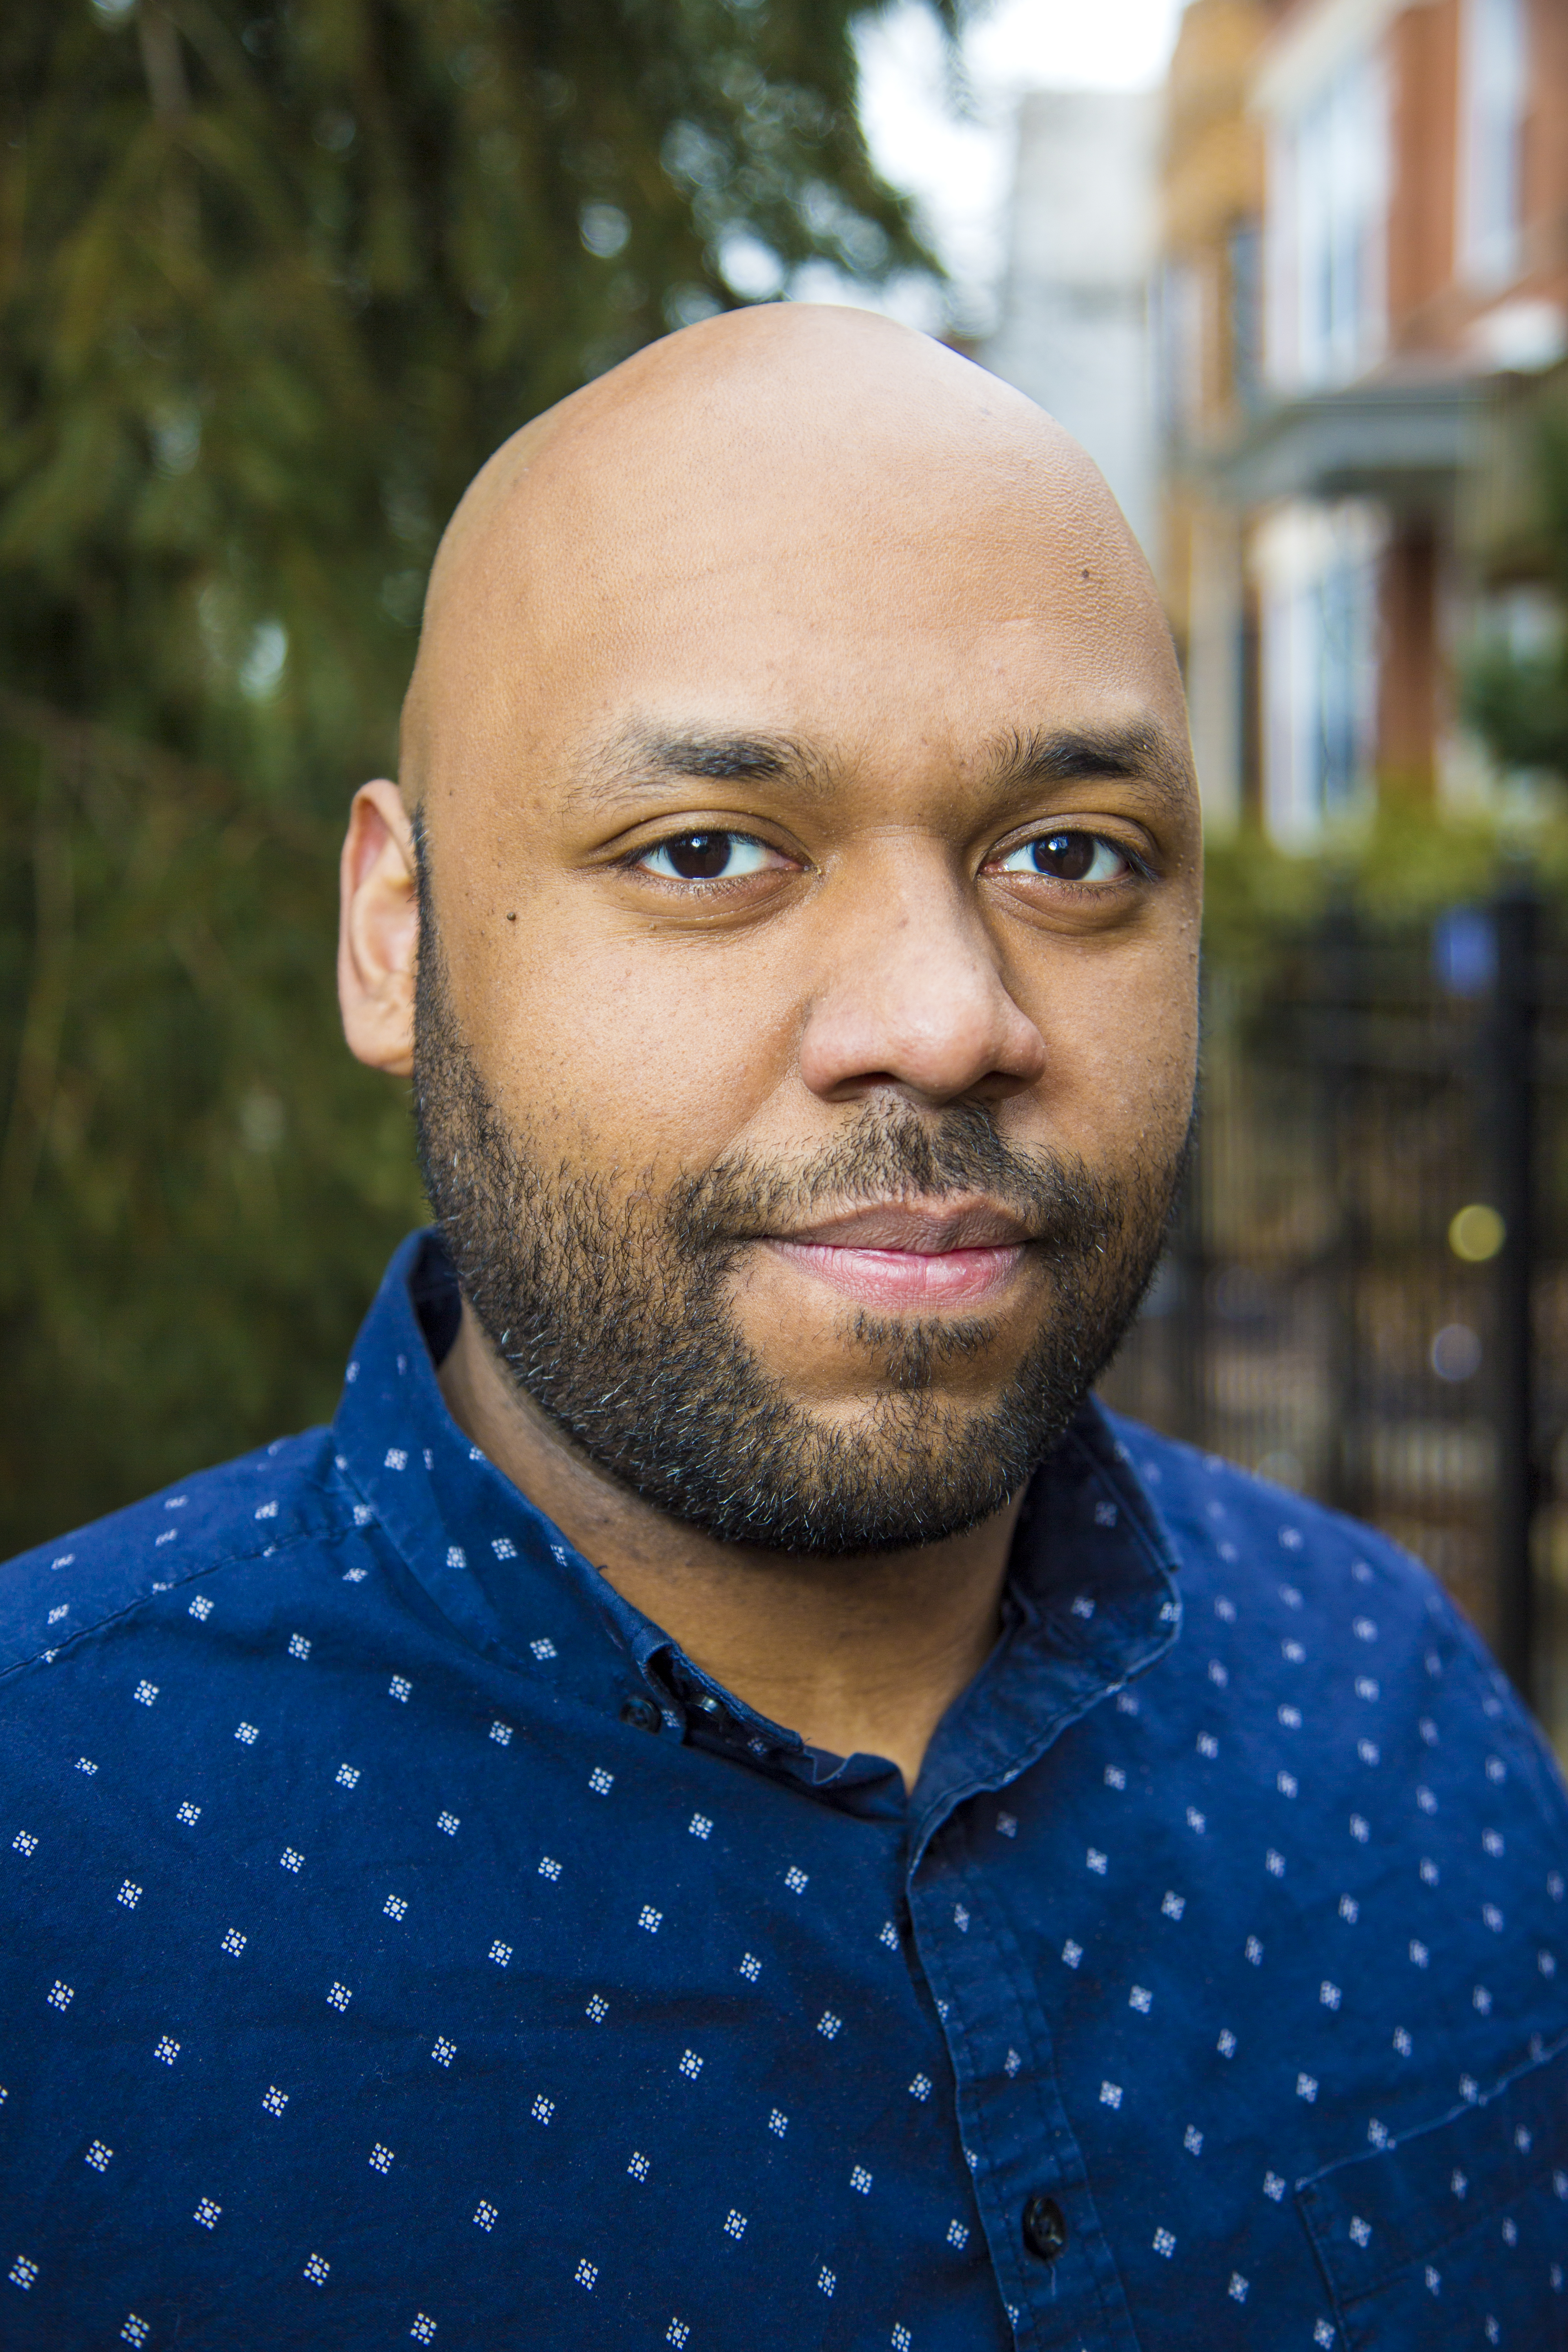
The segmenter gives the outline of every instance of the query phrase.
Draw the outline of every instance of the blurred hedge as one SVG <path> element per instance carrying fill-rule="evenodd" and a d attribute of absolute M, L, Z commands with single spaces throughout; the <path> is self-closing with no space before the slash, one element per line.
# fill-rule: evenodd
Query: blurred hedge
<path fill-rule="evenodd" d="M 194 1466 L 330 1412 L 348 1341 L 392 1244 L 421 1213 L 402 1099 L 351 1064 L 338 1036 L 331 982 L 336 836 L 353 784 L 389 763 L 426 572 L 440 526 L 470 473 L 514 425 L 668 327 L 767 290 L 815 259 L 868 281 L 931 265 L 901 204 L 874 175 L 857 124 L 851 0 L 38 0 L 0 11 L 0 1553 L 58 1530 Z"/>
<path fill-rule="evenodd" d="M 349 1060 L 336 1034 L 330 992 L 334 827 L 321 818 L 247 806 L 231 780 L 37 706 L 5 701 L 0 995 L 5 1008 L 11 1097 L 0 1164 L 0 1451 L 5 1535 L 17 1543 L 331 1409 L 344 1346 L 392 1243 L 420 1213 L 400 1092 L 376 1087 Z"/>
<path fill-rule="evenodd" d="M 1536 642 L 1520 643 L 1506 623 L 1500 631 L 1496 616 L 1468 650 L 1461 667 L 1460 697 L 1463 714 L 1502 769 L 1568 778 L 1568 369 L 1560 364 L 1540 377 L 1507 379 L 1493 401 L 1481 461 L 1468 489 L 1478 518 L 1473 535 L 1494 589 L 1532 589 Z"/>

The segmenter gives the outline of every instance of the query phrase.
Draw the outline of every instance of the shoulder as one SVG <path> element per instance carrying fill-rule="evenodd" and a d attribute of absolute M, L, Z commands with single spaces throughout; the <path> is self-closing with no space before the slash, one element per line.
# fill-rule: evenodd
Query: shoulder
<path fill-rule="evenodd" d="M 1437 1805 L 1445 1782 L 1448 1815 L 1523 1801 L 1560 1840 L 1568 1830 L 1568 1802 L 1554 1759 L 1507 1679 L 1429 1570 L 1376 1528 L 1121 1418 L 1106 1415 L 1113 1437 L 1161 1517 L 1177 1558 L 1184 1608 L 1181 1674 L 1200 1679 L 1229 1718 L 1271 1746 L 1296 1729 L 1310 1735 L 1314 1779 L 1331 1759 L 1341 1793 L 1354 1786 L 1369 1796 L 1392 1765 L 1420 1814 Z M 1280 1766 L 1287 1787 L 1294 1775 L 1289 1761 Z"/>
<path fill-rule="evenodd" d="M 1336 1636 L 1369 1646 L 1436 1635 L 1450 1639 L 1461 1623 L 1438 1582 L 1423 1564 L 1372 1526 L 1125 1419 L 1107 1413 L 1106 1421 L 1121 1455 L 1136 1475 L 1171 1538 L 1189 1599 L 1223 1601 L 1227 1589 L 1245 1595 L 1251 1609 L 1283 1610 L 1286 1618 L 1331 1624 Z M 1491 1678 L 1501 1679 L 1470 1634 L 1467 1642 Z"/>
<path fill-rule="evenodd" d="M 114 1624 L 132 1623 L 148 1605 L 184 1586 L 202 1587 L 240 1563 L 336 1538 L 370 1516 L 342 1479 L 333 1458 L 330 1432 L 318 1428 L 202 1473 L 0 1566 L 0 1678 L 37 1660 L 65 1661 L 76 1644 Z"/>

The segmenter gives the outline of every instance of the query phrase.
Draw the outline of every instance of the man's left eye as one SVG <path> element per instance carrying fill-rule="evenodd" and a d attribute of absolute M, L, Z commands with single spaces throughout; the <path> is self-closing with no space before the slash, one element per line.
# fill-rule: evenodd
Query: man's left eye
<path fill-rule="evenodd" d="M 691 882 L 728 879 L 753 874 L 783 862 L 766 844 L 752 836 L 727 831 L 697 831 L 663 840 L 639 856 L 635 862 L 637 868 L 664 877 Z"/>
<path fill-rule="evenodd" d="M 1001 860 L 997 870 L 1007 873 L 1038 875 L 1071 883 L 1104 884 L 1121 880 L 1132 868 L 1129 856 L 1106 838 L 1084 832 L 1060 831 L 1039 836 L 1017 845 Z"/>

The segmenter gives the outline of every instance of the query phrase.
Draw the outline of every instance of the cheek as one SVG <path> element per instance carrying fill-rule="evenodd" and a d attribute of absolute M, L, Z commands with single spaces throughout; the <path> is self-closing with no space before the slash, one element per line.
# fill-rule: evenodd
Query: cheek
<path fill-rule="evenodd" d="M 468 961 L 464 1024 L 486 1082 L 510 1119 L 581 1164 L 636 1171 L 707 1164 L 744 1129 L 793 1068 L 798 1014 L 791 979 L 773 954 L 713 954 L 710 943 L 670 937 L 658 942 L 589 941 L 537 919 L 522 939 L 520 925 Z"/>
<path fill-rule="evenodd" d="M 1046 1040 L 1047 1066 L 1043 1104 L 1054 1135 L 1092 1162 L 1131 1154 L 1142 1145 L 1156 1150 L 1176 1147 L 1189 1119 L 1196 1068 L 1197 1006 L 1192 959 L 1151 946 L 1060 958 L 1042 978 L 1031 1006 Z"/>

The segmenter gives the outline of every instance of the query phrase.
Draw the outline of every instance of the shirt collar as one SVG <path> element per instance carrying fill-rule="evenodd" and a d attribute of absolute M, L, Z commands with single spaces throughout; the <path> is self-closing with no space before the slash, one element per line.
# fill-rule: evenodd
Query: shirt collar
<path fill-rule="evenodd" d="M 414 1583 L 416 1605 L 437 1610 L 463 1641 L 533 1681 L 543 1669 L 589 1704 L 615 1711 L 635 1689 L 687 1738 L 797 1781 L 817 1797 L 862 1811 L 904 1811 L 898 1774 L 882 1758 L 827 1758 L 705 1675 L 667 1633 L 616 1593 L 605 1577 L 464 1435 L 447 1412 L 435 1372 L 456 1332 L 459 1297 L 446 1247 L 434 1231 L 413 1234 L 396 1252 L 357 1340 L 333 1428 L 336 1463 L 385 1532 Z M 964 1796 L 1016 1779 L 1071 1722 L 1153 1664 L 1178 1634 L 1175 1547 L 1101 1410 L 1091 1399 L 1031 1485 L 1014 1543 L 1002 1632 L 985 1667 L 944 1717 L 929 1751 L 909 1810 L 917 1850 Z"/>

